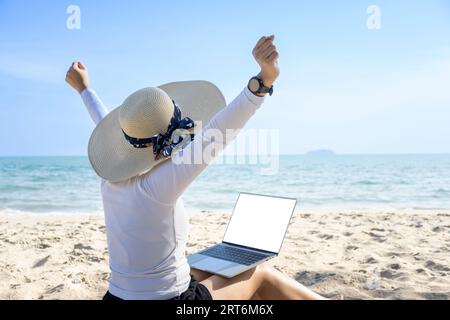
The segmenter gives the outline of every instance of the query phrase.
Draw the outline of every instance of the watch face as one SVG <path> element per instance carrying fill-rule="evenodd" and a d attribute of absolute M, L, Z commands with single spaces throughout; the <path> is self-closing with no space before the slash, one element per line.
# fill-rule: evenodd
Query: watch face
<path fill-rule="evenodd" d="M 254 92 L 258 92 L 260 88 L 260 85 L 258 80 L 256 79 L 251 79 L 249 83 L 249 87 L 250 91 Z"/>

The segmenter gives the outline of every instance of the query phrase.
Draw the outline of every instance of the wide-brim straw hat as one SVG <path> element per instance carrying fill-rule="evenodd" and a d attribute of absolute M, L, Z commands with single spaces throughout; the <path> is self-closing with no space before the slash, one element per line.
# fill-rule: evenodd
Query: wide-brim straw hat
<path fill-rule="evenodd" d="M 168 158 L 156 160 L 152 148 L 136 148 L 126 139 L 124 133 L 132 137 L 143 139 L 166 132 L 174 112 L 173 99 L 182 111 L 182 117 L 188 117 L 203 126 L 207 125 L 214 115 L 226 105 L 225 98 L 219 89 L 212 83 L 205 81 L 186 81 L 165 84 L 156 88 L 144 88 L 130 95 L 123 104 L 112 111 L 100 122 L 94 130 L 89 140 L 88 153 L 90 162 L 96 173 L 102 178 L 111 182 L 120 182 L 147 173 L 158 164 Z"/>

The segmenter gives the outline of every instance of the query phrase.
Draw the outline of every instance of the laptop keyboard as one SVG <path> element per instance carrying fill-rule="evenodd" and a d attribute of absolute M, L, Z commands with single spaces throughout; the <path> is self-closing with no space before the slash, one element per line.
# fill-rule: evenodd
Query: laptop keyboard
<path fill-rule="evenodd" d="M 223 245 L 219 245 L 210 248 L 202 252 L 201 254 L 211 257 L 218 258 L 228 261 L 238 263 L 244 265 L 251 265 L 255 263 L 268 257 L 266 254 L 259 253 L 235 247 Z"/>

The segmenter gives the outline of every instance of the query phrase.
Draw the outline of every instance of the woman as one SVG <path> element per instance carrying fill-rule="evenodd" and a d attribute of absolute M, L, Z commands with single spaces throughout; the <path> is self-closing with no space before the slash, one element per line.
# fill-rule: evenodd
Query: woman
<path fill-rule="evenodd" d="M 93 90 L 90 89 L 86 68 L 79 62 L 75 62 L 67 73 L 66 81 L 79 92 L 92 118 L 97 125 L 89 141 L 89 159 L 96 173 L 102 178 L 102 191 L 110 261 L 111 276 L 105 300 L 127 300 L 174 299 L 178 300 L 239 299 L 322 299 L 322 297 L 270 267 L 262 265 L 230 279 L 189 268 L 185 254 L 188 220 L 180 198 L 184 191 L 207 166 L 209 161 L 198 161 L 198 151 L 214 147 L 220 149 L 233 139 L 234 135 L 225 135 L 228 129 L 241 129 L 263 103 L 265 94 L 273 92 L 273 84 L 279 75 L 278 55 L 273 36 L 260 38 L 252 53 L 261 68 L 259 75 L 252 79 L 240 95 L 226 107 L 224 97 L 214 85 L 201 81 L 174 83 L 155 88 L 145 88 L 131 95 L 120 107 L 109 113 Z M 199 132 L 198 128 L 200 121 L 208 125 Z M 213 138 L 208 134 L 213 131 L 223 138 Z"/>

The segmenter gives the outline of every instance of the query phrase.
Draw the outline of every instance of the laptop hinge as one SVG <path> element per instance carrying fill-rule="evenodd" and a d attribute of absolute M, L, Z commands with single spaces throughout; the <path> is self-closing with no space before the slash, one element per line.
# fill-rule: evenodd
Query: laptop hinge
<path fill-rule="evenodd" d="M 245 246 L 236 244 L 235 243 L 231 243 L 223 241 L 222 243 L 225 244 L 238 247 L 255 251 L 270 255 L 274 255 L 278 256 L 278 253 L 264 250 L 250 247 Z"/>

